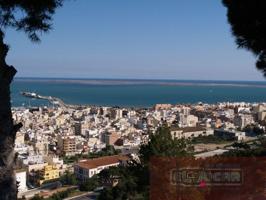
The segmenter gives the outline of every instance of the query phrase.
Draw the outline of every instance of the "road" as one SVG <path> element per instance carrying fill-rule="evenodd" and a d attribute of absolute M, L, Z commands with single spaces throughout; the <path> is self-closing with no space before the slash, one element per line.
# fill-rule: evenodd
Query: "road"
<path fill-rule="evenodd" d="M 47 193 L 51 193 L 51 191 L 54 191 L 52 190 L 63 188 L 61 183 L 59 182 L 52 182 L 54 183 L 49 183 L 44 185 L 40 187 L 25 191 L 26 192 L 18 193 L 18 197 L 21 198 L 24 196 L 27 198 L 30 198 L 35 196 L 36 195 L 42 193 L 40 192 Z M 77 188 L 77 186 L 71 186 L 71 188 Z"/>

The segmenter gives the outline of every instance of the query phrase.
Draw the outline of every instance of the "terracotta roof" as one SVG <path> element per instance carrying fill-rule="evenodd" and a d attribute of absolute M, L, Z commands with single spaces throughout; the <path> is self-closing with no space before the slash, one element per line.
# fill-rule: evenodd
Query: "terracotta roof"
<path fill-rule="evenodd" d="M 79 167 L 84 168 L 90 169 L 95 168 L 102 166 L 114 164 L 119 163 L 119 161 L 124 161 L 129 160 L 129 157 L 127 156 L 119 155 L 115 155 L 113 156 L 106 156 L 98 158 L 90 159 L 82 161 L 81 161 L 78 163 L 77 164 Z"/>

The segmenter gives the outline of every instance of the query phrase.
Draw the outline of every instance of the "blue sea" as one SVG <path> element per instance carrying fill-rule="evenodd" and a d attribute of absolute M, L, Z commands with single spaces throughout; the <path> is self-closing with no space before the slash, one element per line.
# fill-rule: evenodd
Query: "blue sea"
<path fill-rule="evenodd" d="M 112 106 L 129 107 L 150 107 L 158 103 L 169 103 L 173 104 L 180 103 L 194 103 L 201 102 L 206 103 L 229 102 L 266 102 L 266 82 L 225 81 L 211 81 L 177 80 L 133 80 L 111 79 L 74 79 L 28 78 L 16 78 L 12 84 L 11 90 L 12 94 L 12 105 L 15 107 L 26 106 L 51 106 L 48 101 L 43 100 L 39 100 L 23 97 L 19 92 L 35 92 L 41 95 L 58 97 L 67 103 L 71 104 L 84 105 Z"/>

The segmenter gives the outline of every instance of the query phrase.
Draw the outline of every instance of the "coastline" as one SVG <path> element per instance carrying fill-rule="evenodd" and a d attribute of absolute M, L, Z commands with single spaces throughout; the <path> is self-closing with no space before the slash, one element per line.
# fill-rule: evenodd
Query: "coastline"
<path fill-rule="evenodd" d="M 40 99 L 48 101 L 54 107 L 55 105 L 62 108 L 71 109 L 85 109 L 89 107 L 100 107 L 117 108 L 144 109 L 150 109 L 156 106 L 156 105 L 157 104 L 147 107 L 139 107 L 135 106 L 133 107 L 113 106 L 95 105 L 81 104 L 83 105 L 73 104 L 68 104 L 66 103 L 61 99 L 57 97 L 49 96 L 44 96 L 37 94 L 31 96 L 27 95 L 26 97 L 26 95 L 22 93 L 21 95 L 27 98 L 32 99 Z M 200 102 L 196 103 L 189 103 L 191 104 L 185 103 L 178 103 L 174 105 L 175 104 L 162 103 L 158 103 L 157 105 L 169 105 L 173 106 L 178 105 L 198 105 L 200 104 L 205 105 L 209 105 L 228 104 L 226 103 L 233 104 L 266 104 L 266 102 L 225 102 L 209 103 Z M 14 108 L 20 108 L 18 107 L 11 107 Z M 38 106 L 41 107 L 43 106 Z"/>
<path fill-rule="evenodd" d="M 69 105 L 103 106 L 110 107 L 124 107 L 149 108 L 156 104 L 164 103 L 168 104 L 193 104 L 200 102 L 211 104 L 222 102 L 266 102 L 266 82 L 220 81 L 196 81 L 182 80 L 178 81 L 172 80 L 132 80 L 110 79 L 77 79 L 25 78 L 16 78 L 12 85 L 11 91 L 13 107 L 28 106 L 52 106 L 48 101 L 42 100 L 31 100 L 20 95 L 22 91 L 37 93 L 43 96 L 51 96 L 59 98 Z"/>

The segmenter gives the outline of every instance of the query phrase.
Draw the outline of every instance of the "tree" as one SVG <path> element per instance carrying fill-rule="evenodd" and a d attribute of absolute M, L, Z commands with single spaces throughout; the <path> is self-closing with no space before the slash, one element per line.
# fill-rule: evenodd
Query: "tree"
<path fill-rule="evenodd" d="M 38 196 L 40 195 L 36 195 L 30 200 L 43 200 L 45 198 Z"/>
<path fill-rule="evenodd" d="M 85 182 L 81 183 L 79 187 L 80 191 L 92 191 L 98 187 L 99 185 L 98 177 L 99 176 L 95 175 L 93 176 L 87 180 Z"/>
<path fill-rule="evenodd" d="M 147 192 L 148 190 L 146 186 L 148 185 L 148 181 L 145 182 L 145 184 L 140 181 L 143 176 L 147 178 L 147 171 L 146 174 L 140 173 L 140 170 L 144 167 L 135 165 L 130 165 L 128 166 L 124 166 L 112 167 L 108 169 L 102 170 L 99 175 L 99 179 L 101 180 L 101 183 L 104 183 L 105 187 L 101 192 L 98 198 L 100 200 L 110 199 L 108 200 L 117 199 L 140 199 L 144 199 L 144 192 Z M 110 183 L 114 180 L 114 178 L 118 180 L 118 182 L 115 186 Z"/>
<path fill-rule="evenodd" d="M 108 200 L 117 199 L 127 199 L 131 200 L 136 199 L 140 200 L 149 199 L 149 161 L 152 156 L 166 156 L 172 157 L 189 156 L 192 149 L 188 142 L 184 139 L 177 139 L 172 137 L 168 126 L 164 125 L 158 129 L 155 134 L 150 134 L 150 141 L 146 144 L 141 145 L 139 153 L 140 163 L 133 160 L 129 162 L 127 166 L 121 166 L 117 168 L 110 168 L 102 171 L 99 175 L 100 179 L 106 181 L 110 180 L 113 177 L 118 177 L 119 180 L 117 185 L 112 188 L 105 188 L 99 196 L 98 200 L 110 199 Z"/>
<path fill-rule="evenodd" d="M 22 123 L 14 124 L 13 122 L 11 110 L 10 95 L 10 85 L 16 73 L 16 69 L 12 66 L 9 66 L 6 62 L 6 58 L 9 48 L 9 47 L 4 41 L 5 30 L 9 27 L 26 33 L 31 41 L 36 42 L 40 41 L 39 34 L 43 32 L 48 32 L 51 28 L 52 15 L 54 14 L 56 8 L 62 5 L 63 0 L 0 0 L 0 199 L 4 200 L 17 199 L 17 188 L 13 169 L 15 163 L 16 157 L 13 146 L 17 131 L 22 127 Z"/>
<path fill-rule="evenodd" d="M 155 134 L 151 134 L 150 136 L 150 140 L 147 145 L 142 145 L 140 149 L 140 158 L 142 163 L 146 165 L 149 161 L 150 157 L 155 156 L 161 156 L 174 157 L 187 156 L 192 149 L 187 140 L 183 139 L 172 138 L 169 127 L 165 126 L 160 127 Z"/>
<path fill-rule="evenodd" d="M 224 7 L 227 7 L 227 14 L 228 20 L 231 25 L 232 32 L 236 39 L 236 43 L 239 48 L 244 48 L 254 53 L 258 58 L 256 64 L 257 68 L 263 72 L 266 77 L 266 16 L 265 12 L 266 8 L 266 0 L 223 0 Z"/>
<path fill-rule="evenodd" d="M 60 178 L 60 182 L 65 185 L 77 185 L 78 182 L 74 174 L 69 172 L 70 171 L 66 171 L 66 173 L 62 176 Z"/>
<path fill-rule="evenodd" d="M 235 148 L 233 149 L 228 151 L 221 155 L 221 156 L 236 157 L 262 157 L 266 156 L 266 139 L 264 136 L 260 136 L 257 141 L 250 145 L 243 143 L 235 143 L 231 146 Z"/>
<path fill-rule="evenodd" d="M 118 167 L 110 167 L 107 169 L 103 169 L 98 175 L 100 183 L 104 185 L 112 185 L 112 183 L 115 178 L 119 178 L 119 177 L 121 173 Z"/>
<path fill-rule="evenodd" d="M 242 143 L 236 142 L 234 143 L 233 143 L 232 147 L 233 147 L 239 150 L 240 149 L 246 149 L 244 150 L 250 149 L 250 146 L 246 143 L 240 142 Z"/>

